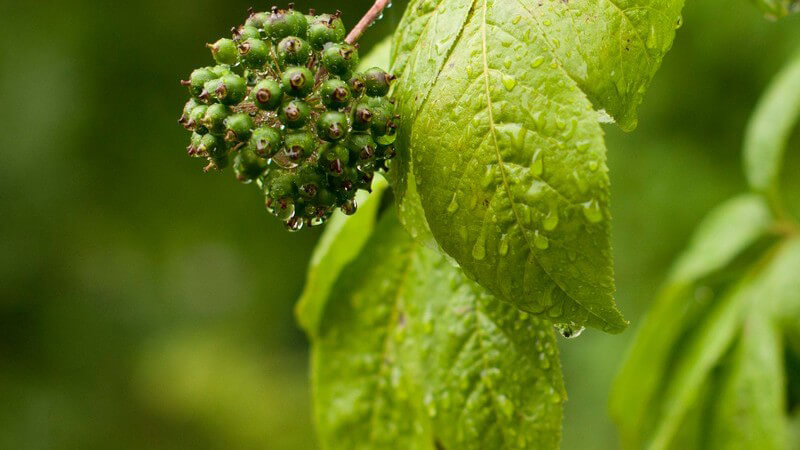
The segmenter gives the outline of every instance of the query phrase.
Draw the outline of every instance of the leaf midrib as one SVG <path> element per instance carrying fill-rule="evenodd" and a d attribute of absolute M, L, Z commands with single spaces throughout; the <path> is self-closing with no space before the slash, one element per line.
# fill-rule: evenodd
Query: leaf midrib
<path fill-rule="evenodd" d="M 482 54 L 483 60 L 483 74 L 485 82 L 485 90 L 487 102 L 489 125 L 503 185 L 510 202 L 511 209 L 514 215 L 515 221 L 520 228 L 521 233 L 530 252 L 534 255 L 534 259 L 547 274 L 549 279 L 571 299 L 582 307 L 590 314 L 598 319 L 602 323 L 611 326 L 612 324 L 586 306 L 569 294 L 562 284 L 558 282 L 547 268 L 539 262 L 535 248 L 532 244 L 527 234 L 527 230 L 522 221 L 517 210 L 515 201 L 510 189 L 507 179 L 505 165 L 499 150 L 499 145 L 497 141 L 493 111 L 493 105 L 489 83 L 489 74 L 487 44 L 487 33 L 486 35 L 487 22 L 486 18 L 488 9 L 487 0 L 483 0 L 481 31 Z M 567 76 L 572 78 L 563 68 L 563 66 L 559 65 Z"/>

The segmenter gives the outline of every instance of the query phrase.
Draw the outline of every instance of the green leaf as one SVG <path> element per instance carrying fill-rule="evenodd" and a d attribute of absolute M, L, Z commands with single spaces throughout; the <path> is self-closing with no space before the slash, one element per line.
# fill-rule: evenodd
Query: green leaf
<path fill-rule="evenodd" d="M 777 201 L 781 166 L 787 143 L 792 130 L 800 117 L 800 51 L 776 78 L 760 102 L 748 126 L 744 147 L 745 172 L 752 188 L 768 195 L 773 202 Z"/>
<path fill-rule="evenodd" d="M 736 257 L 743 254 L 766 234 L 771 223 L 771 215 L 762 198 L 755 195 L 744 195 L 728 201 L 711 212 L 698 228 L 688 248 L 676 264 L 666 287 L 654 303 L 638 331 L 632 347 L 623 367 L 614 384 L 611 396 L 611 411 L 620 428 L 623 440 L 631 448 L 638 448 L 652 418 L 650 412 L 658 401 L 656 397 L 669 369 L 675 346 L 687 328 L 697 316 L 702 316 L 709 308 L 709 302 L 703 300 L 710 288 L 700 285 L 703 280 L 729 267 Z"/>
<path fill-rule="evenodd" d="M 765 298 L 763 308 L 769 312 L 771 317 L 778 321 L 782 327 L 792 327 L 800 332 L 800 275 L 800 237 L 794 237 L 786 242 L 782 251 L 780 260 L 776 262 L 774 267 L 770 274 L 770 278 L 764 293 Z"/>
<path fill-rule="evenodd" d="M 329 221 L 311 257 L 304 289 L 295 309 L 296 318 L 308 335 L 313 336 L 317 334 L 319 320 L 326 301 L 328 300 L 330 289 L 344 267 L 357 256 L 369 237 L 375 224 L 381 198 L 387 186 L 385 179 L 377 175 L 373 182 L 373 192 L 360 191 L 355 198 L 359 207 L 355 215 L 347 216 L 340 211 L 336 211 Z"/>
<path fill-rule="evenodd" d="M 752 298 L 752 292 L 748 280 L 733 289 L 730 294 L 720 299 L 707 316 L 691 334 L 687 345 L 677 359 L 673 371 L 668 377 L 661 402 L 656 410 L 658 424 L 651 438 L 647 440 L 646 448 L 650 450 L 669 449 L 672 441 L 688 411 L 698 398 L 704 383 L 714 367 L 726 352 L 738 333 L 742 315 Z"/>
<path fill-rule="evenodd" d="M 793 12 L 800 11 L 800 1 L 796 0 L 753 0 L 753 3 L 764 13 L 767 18 L 774 20 L 785 16 Z"/>
<path fill-rule="evenodd" d="M 391 54 L 392 36 L 388 36 L 374 45 L 366 55 L 361 58 L 358 68 L 358 70 L 362 71 L 373 67 L 377 67 L 385 69 L 389 68 L 391 64 Z"/>
<path fill-rule="evenodd" d="M 670 279 L 672 283 L 689 283 L 694 282 L 724 268 L 748 247 L 767 234 L 774 219 L 767 205 L 759 195 L 746 194 L 730 200 L 714 209 L 698 228 L 691 242 L 678 261 L 672 271 Z"/>
<path fill-rule="evenodd" d="M 747 449 L 779 450 L 787 448 L 787 433 L 785 416 L 785 387 L 783 346 L 780 334 L 766 312 L 757 307 L 752 308 L 745 321 L 741 335 L 726 369 L 726 375 L 714 407 L 709 440 L 712 449 L 726 450 Z"/>
<path fill-rule="evenodd" d="M 634 127 L 636 108 L 672 39 L 683 1 L 599 1 L 541 2 L 534 0 L 431 0 L 411 2 L 395 37 L 393 70 L 401 76 L 397 91 L 399 110 L 404 119 L 398 140 L 400 178 L 394 184 L 401 207 L 407 201 L 408 181 L 401 172 L 413 171 L 421 208 L 405 207 L 406 211 L 422 211 L 436 241 L 468 274 L 495 295 L 531 313 L 546 315 L 555 321 L 576 326 L 590 325 L 615 333 L 627 326 L 615 305 L 608 205 L 608 183 L 604 141 L 596 110 L 604 109 L 627 129 Z"/>
<path fill-rule="evenodd" d="M 438 253 L 418 244 L 407 234 L 393 213 L 387 213 L 360 256 L 342 272 L 324 312 L 320 335 L 314 344 L 312 377 L 317 424 L 323 449 L 488 449 L 558 449 L 564 392 L 552 326 L 495 300 Z"/>
<path fill-rule="evenodd" d="M 800 238 L 781 242 L 752 264 L 746 275 L 732 287 L 720 289 L 718 296 L 709 291 L 709 300 L 694 300 L 690 290 L 684 290 L 674 310 L 661 310 L 659 316 L 666 324 L 649 319 L 640 334 L 612 395 L 612 410 L 616 420 L 620 423 L 626 448 L 646 448 L 650 450 L 673 448 L 694 448 L 683 441 L 677 445 L 690 414 L 701 402 L 710 401 L 709 411 L 714 412 L 714 428 L 702 427 L 696 448 L 709 448 L 704 442 L 717 442 L 722 434 L 749 433 L 773 433 L 772 440 L 763 441 L 764 448 L 786 448 L 782 424 L 771 423 L 779 411 L 782 422 L 786 420 L 782 398 L 784 394 L 783 344 L 774 340 L 781 338 L 782 305 L 800 303 Z M 709 400 L 702 400 L 702 393 L 713 380 L 715 372 L 722 374 L 721 381 Z M 742 410 L 757 411 L 759 416 L 743 415 Z M 692 308 L 695 317 L 688 319 L 684 310 Z M 679 324 L 669 318 L 671 313 L 680 316 Z M 659 332 L 664 336 L 664 342 L 652 337 Z M 651 352 L 656 355 L 649 359 L 642 352 Z M 641 336 L 648 336 L 648 341 L 642 340 Z M 622 388 L 628 382 L 627 391 Z M 722 448 L 734 448 L 720 444 Z"/>

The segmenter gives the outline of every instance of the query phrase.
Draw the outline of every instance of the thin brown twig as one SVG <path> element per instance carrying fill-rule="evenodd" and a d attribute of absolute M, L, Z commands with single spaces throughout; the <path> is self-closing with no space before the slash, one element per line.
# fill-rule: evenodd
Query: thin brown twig
<path fill-rule="evenodd" d="M 388 7 L 392 0 L 376 0 L 372 7 L 370 8 L 345 38 L 345 43 L 352 45 L 363 35 L 367 28 L 375 22 L 381 15 L 384 9 Z M 315 77 L 315 83 L 319 83 L 327 74 L 327 70 L 322 66 Z"/>
<path fill-rule="evenodd" d="M 376 0 L 374 4 L 354 27 L 346 37 L 345 42 L 352 45 L 361 37 L 367 28 L 371 25 L 379 18 L 383 11 L 391 2 L 391 0 Z"/>

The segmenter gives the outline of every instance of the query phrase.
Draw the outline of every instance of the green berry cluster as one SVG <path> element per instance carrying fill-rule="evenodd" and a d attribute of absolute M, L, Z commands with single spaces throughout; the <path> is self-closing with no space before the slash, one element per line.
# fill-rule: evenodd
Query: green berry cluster
<path fill-rule="evenodd" d="M 291 2 L 286 10 L 272 8 L 270 12 L 251 12 L 245 24 L 232 30 L 233 36 L 208 45 L 217 65 L 195 69 L 184 83 L 191 95 L 179 122 L 192 133 L 188 154 L 209 160 L 206 169 L 222 169 L 231 164 L 238 180 L 245 183 L 254 182 L 263 191 L 267 208 L 292 231 L 324 223 L 338 207 L 347 215 L 356 211 L 355 194 L 358 189 L 369 190 L 376 170 L 388 170 L 387 163 L 395 154 L 394 144 L 399 118 L 388 96 L 394 77 L 377 67 L 358 73 L 358 46 L 345 42 L 346 31 L 339 13 L 316 15 L 312 9 L 308 15 L 295 11 Z"/>

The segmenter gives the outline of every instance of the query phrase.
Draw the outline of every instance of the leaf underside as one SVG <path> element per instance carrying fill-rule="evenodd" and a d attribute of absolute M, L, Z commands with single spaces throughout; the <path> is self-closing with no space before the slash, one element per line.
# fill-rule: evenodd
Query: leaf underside
<path fill-rule="evenodd" d="M 468 449 L 557 449 L 559 445 L 564 392 L 552 325 L 493 298 L 446 261 L 442 255 L 415 242 L 402 227 L 393 212 L 386 214 L 360 256 L 345 269 L 333 289 L 313 351 L 312 381 L 317 425 L 323 449 Z"/>
<path fill-rule="evenodd" d="M 590 326 L 619 333 L 627 324 L 615 306 L 610 238 L 609 189 L 604 142 L 597 111 L 605 109 L 625 130 L 635 127 L 635 111 L 673 38 L 683 0 L 572 0 L 568 2 L 529 0 L 412 0 L 394 38 L 392 70 L 401 77 L 396 92 L 399 110 L 404 119 L 398 139 L 399 160 L 393 182 L 403 221 L 415 235 L 432 236 L 444 251 L 455 259 L 467 274 L 499 298 L 511 302 L 523 310 L 572 326 Z"/>

